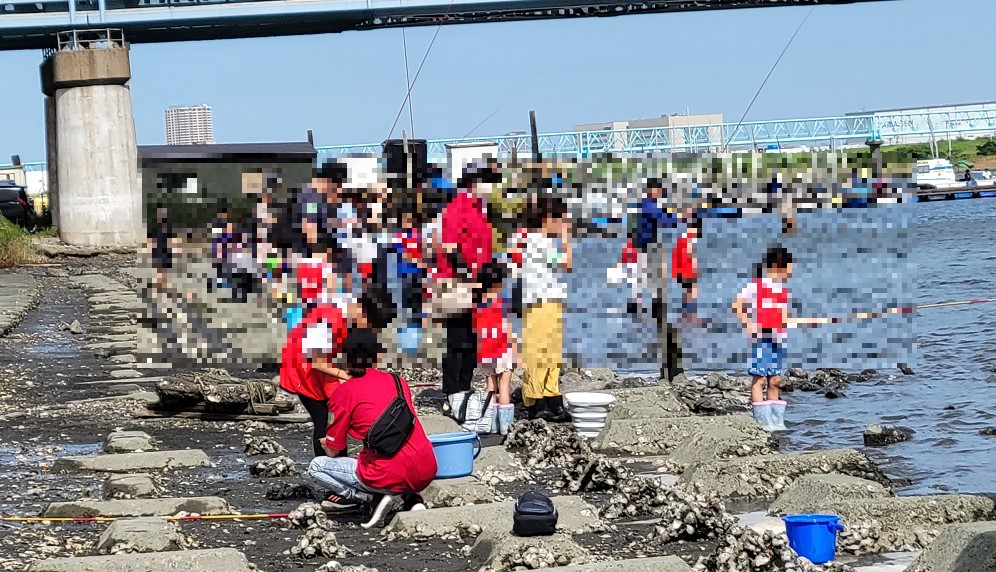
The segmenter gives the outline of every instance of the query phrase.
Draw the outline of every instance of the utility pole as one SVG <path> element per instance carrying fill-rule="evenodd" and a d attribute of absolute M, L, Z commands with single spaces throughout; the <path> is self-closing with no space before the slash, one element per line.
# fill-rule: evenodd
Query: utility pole
<path fill-rule="evenodd" d="M 537 163 L 541 161 L 541 157 L 540 153 L 536 119 L 536 115 L 534 110 L 530 110 L 529 114 L 532 143 L 532 148 L 534 159 Z"/>

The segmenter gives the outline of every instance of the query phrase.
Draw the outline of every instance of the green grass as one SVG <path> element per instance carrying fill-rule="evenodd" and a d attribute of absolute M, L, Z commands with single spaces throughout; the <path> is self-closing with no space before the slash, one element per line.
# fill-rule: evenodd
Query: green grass
<path fill-rule="evenodd" d="M 8 268 L 22 265 L 28 262 L 32 251 L 30 235 L 4 217 L 0 215 L 0 268 Z"/>
<path fill-rule="evenodd" d="M 973 140 L 959 139 L 950 140 L 950 141 L 938 139 L 936 143 L 939 158 L 949 159 L 953 164 L 963 160 L 976 166 L 986 164 L 991 165 L 996 164 L 996 154 L 984 155 L 979 153 L 979 148 L 983 146 L 990 141 L 995 141 L 991 138 L 980 138 Z M 891 146 L 883 146 L 883 152 L 892 152 L 906 154 L 914 160 L 920 160 L 933 158 L 929 142 L 919 144 Z"/>
<path fill-rule="evenodd" d="M 36 237 L 58 237 L 58 231 L 56 227 L 48 227 L 31 233 L 31 236 Z"/>

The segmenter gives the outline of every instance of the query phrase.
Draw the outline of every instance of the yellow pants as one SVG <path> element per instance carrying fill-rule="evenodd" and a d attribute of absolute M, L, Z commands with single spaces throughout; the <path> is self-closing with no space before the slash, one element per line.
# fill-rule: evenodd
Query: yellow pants
<path fill-rule="evenodd" d="M 524 372 L 522 392 L 524 404 L 529 407 L 541 398 L 559 396 L 559 377 L 563 359 L 562 351 L 563 341 L 563 318 L 564 304 L 559 302 L 545 302 L 525 307 L 523 318 L 523 364 Z"/>

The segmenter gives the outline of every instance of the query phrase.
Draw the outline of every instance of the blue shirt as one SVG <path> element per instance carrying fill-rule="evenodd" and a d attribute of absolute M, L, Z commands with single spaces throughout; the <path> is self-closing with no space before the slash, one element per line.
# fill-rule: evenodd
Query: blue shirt
<path fill-rule="evenodd" d="M 677 218 L 661 209 L 656 200 L 648 197 L 642 199 L 633 238 L 633 247 L 645 251 L 649 244 L 656 241 L 658 232 L 662 228 L 672 228 L 677 226 Z"/>

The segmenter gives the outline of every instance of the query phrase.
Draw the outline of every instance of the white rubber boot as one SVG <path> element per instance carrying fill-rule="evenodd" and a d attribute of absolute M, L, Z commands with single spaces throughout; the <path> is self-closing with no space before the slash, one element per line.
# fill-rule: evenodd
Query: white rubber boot
<path fill-rule="evenodd" d="M 784 421 L 787 404 L 787 402 L 782 400 L 775 400 L 768 402 L 771 404 L 769 409 L 770 413 L 771 431 L 787 431 Z"/>

